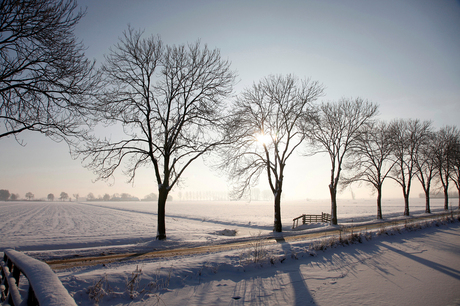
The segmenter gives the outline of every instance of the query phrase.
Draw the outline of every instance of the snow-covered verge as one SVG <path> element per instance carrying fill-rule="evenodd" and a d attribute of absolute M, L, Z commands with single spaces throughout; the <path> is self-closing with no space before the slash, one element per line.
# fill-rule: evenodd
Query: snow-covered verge
<path fill-rule="evenodd" d="M 363 233 L 342 237 L 342 242 L 337 238 L 312 241 L 284 242 L 268 245 L 256 240 L 250 248 L 191 256 L 184 256 L 165 259 L 148 259 L 88 267 L 74 268 L 57 272 L 64 285 L 80 305 L 281 305 L 460 305 L 460 222 L 444 221 L 423 222 L 406 228 L 388 229 L 383 228 L 372 233 Z"/>

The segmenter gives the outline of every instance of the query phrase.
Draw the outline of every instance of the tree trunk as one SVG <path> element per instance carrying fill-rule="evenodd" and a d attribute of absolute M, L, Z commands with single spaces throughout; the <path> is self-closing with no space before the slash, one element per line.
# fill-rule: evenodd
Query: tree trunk
<path fill-rule="evenodd" d="M 460 188 L 458 188 L 458 207 L 460 210 Z"/>
<path fill-rule="evenodd" d="M 408 216 L 410 215 L 409 206 L 409 195 L 405 193 L 404 194 L 404 199 L 405 205 L 404 216 Z"/>
<path fill-rule="evenodd" d="M 447 184 L 444 188 L 444 210 L 448 210 L 448 197 L 449 199 L 448 192 L 448 186 Z"/>
<path fill-rule="evenodd" d="M 156 239 L 159 240 L 165 240 L 166 238 L 165 214 L 165 206 L 168 194 L 168 190 L 164 187 L 160 187 L 159 190 L 158 205 L 157 226 L 157 234 Z"/>
<path fill-rule="evenodd" d="M 274 217 L 274 226 L 273 231 L 276 232 L 282 232 L 281 212 L 280 204 L 281 202 L 281 193 L 282 192 L 278 191 L 275 193 L 274 206 L 274 212 L 275 210 Z"/>
<path fill-rule="evenodd" d="M 382 212 L 382 204 L 381 206 L 382 192 L 381 187 L 378 187 L 377 190 L 377 219 L 379 220 L 383 219 Z"/>
<path fill-rule="evenodd" d="M 331 223 L 332 225 L 336 225 L 338 224 L 337 215 L 337 207 L 336 194 L 337 192 L 335 188 L 331 185 L 329 186 L 331 198 Z"/>
<path fill-rule="evenodd" d="M 426 208 L 425 213 L 431 213 L 430 204 L 430 198 L 429 191 L 425 191 L 426 204 Z"/>

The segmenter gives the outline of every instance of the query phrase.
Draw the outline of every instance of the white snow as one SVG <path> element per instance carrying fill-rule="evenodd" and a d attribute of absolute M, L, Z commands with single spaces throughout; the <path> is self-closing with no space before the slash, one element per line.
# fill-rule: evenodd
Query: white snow
<path fill-rule="evenodd" d="M 22 272 L 27 278 L 35 293 L 36 298 L 41 305 L 75 305 L 75 303 L 69 295 L 67 291 L 61 283 L 56 275 L 47 264 L 41 261 L 37 260 L 17 251 L 9 249 L 10 250 L 4 250 L 8 257 Z M 21 279 L 19 279 L 19 283 L 21 283 Z"/>
<path fill-rule="evenodd" d="M 460 222 L 433 226 L 415 231 L 403 231 L 390 236 L 373 234 L 372 239 L 344 247 L 340 246 L 321 251 L 313 245 L 328 244 L 323 241 L 302 241 L 266 244 L 254 244 L 249 248 L 197 255 L 180 256 L 164 259 L 147 259 L 55 271 L 63 283 L 79 305 L 94 305 L 96 299 L 100 305 L 348 305 L 460 305 Z M 38 259 L 126 251 L 140 251 L 238 240 L 256 236 L 272 235 L 273 209 L 271 202 L 174 202 L 166 204 L 166 225 L 168 241 L 155 241 L 156 223 L 156 203 L 136 202 L 95 202 L 91 203 L 47 202 L 0 202 L 0 252 L 9 247 L 24 251 Z M 339 222 L 357 224 L 374 220 L 376 209 L 374 200 L 342 200 L 338 202 Z M 318 214 L 331 211 L 329 201 L 282 202 L 283 235 L 292 234 L 292 219 L 302 214 Z M 388 200 L 383 203 L 384 218 L 401 217 L 404 207 L 403 200 Z M 411 199 L 411 215 L 424 214 L 424 199 Z M 435 199 L 432 206 L 434 211 L 442 209 L 443 199 Z M 328 225 L 317 224 L 300 232 L 316 231 Z M 254 263 L 255 251 L 261 254 L 259 262 Z"/>

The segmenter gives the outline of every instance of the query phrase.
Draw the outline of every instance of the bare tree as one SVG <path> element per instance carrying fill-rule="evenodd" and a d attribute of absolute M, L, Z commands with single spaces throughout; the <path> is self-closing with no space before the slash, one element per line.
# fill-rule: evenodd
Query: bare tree
<path fill-rule="evenodd" d="M 25 195 L 25 197 L 29 200 L 33 199 L 34 198 L 34 194 L 31 192 L 27 192 Z"/>
<path fill-rule="evenodd" d="M 94 201 L 96 199 L 93 193 L 90 192 L 86 197 L 86 200 L 89 201 Z"/>
<path fill-rule="evenodd" d="M 69 195 L 65 192 L 61 192 L 60 194 L 60 198 L 58 198 L 62 201 L 64 201 L 68 199 L 69 197 Z"/>
<path fill-rule="evenodd" d="M 307 136 L 314 148 L 314 154 L 321 153 L 328 153 L 331 163 L 331 172 L 329 189 L 331 198 L 331 224 L 337 224 L 337 194 L 339 181 L 342 169 L 345 159 L 352 148 L 355 147 L 363 129 L 377 113 L 378 107 L 377 105 L 359 98 L 353 99 L 343 98 L 337 102 L 333 102 L 323 103 L 320 107 L 318 116 L 304 129 Z"/>
<path fill-rule="evenodd" d="M 453 153 L 452 170 L 450 174 L 451 178 L 455 185 L 457 189 L 458 193 L 458 207 L 460 210 L 460 133 L 457 133 L 457 134 L 454 140 L 453 147 Z"/>
<path fill-rule="evenodd" d="M 409 216 L 409 197 L 413 179 L 417 172 L 416 161 L 422 143 L 430 129 L 431 125 L 431 122 L 410 119 L 408 120 L 399 119 L 392 122 L 391 127 L 393 135 L 393 152 L 392 154 L 395 161 L 395 166 L 392 172 L 391 178 L 401 186 L 403 193 L 405 205 L 404 214 L 405 216 Z"/>
<path fill-rule="evenodd" d="M 84 15 L 83 11 L 75 12 L 78 4 L 73 0 L 64 1 L 42 0 L 5 0 L 0 3 L 0 70 L 0 121 L 4 127 L 0 131 L 0 137 L 15 136 L 26 130 L 40 132 L 56 141 L 64 140 L 68 142 L 75 136 L 81 136 L 85 131 L 82 116 L 81 99 L 97 85 L 98 79 L 94 72 L 94 63 L 85 58 L 84 47 L 76 38 L 73 32 L 76 25 Z"/>
<path fill-rule="evenodd" d="M 234 197 L 240 198 L 257 183 L 261 174 L 266 171 L 270 188 L 274 198 L 275 209 L 274 218 L 274 231 L 282 232 L 281 213 L 281 198 L 285 168 L 287 160 L 304 139 L 301 126 L 310 114 L 312 104 L 323 92 L 323 86 L 313 81 L 308 80 L 300 81 L 292 75 L 285 76 L 270 76 L 263 79 L 258 83 L 245 90 L 231 107 L 233 111 L 227 123 L 227 133 L 232 141 L 222 152 L 223 160 L 220 168 L 227 171 L 231 179 L 237 183 L 234 190 Z"/>
<path fill-rule="evenodd" d="M 218 49 L 211 50 L 197 42 L 193 44 L 176 46 L 164 46 L 159 37 L 141 38 L 142 32 L 129 28 L 108 56 L 102 68 L 105 84 L 104 90 L 94 105 L 94 117 L 106 124 L 119 124 L 123 126 L 125 138 L 114 140 L 93 138 L 79 153 L 83 154 L 86 165 L 98 175 L 98 179 L 106 180 L 113 176 L 115 170 L 124 164 L 129 181 L 133 182 L 138 168 L 148 165 L 153 166 L 159 192 L 158 201 L 158 228 L 157 239 L 166 239 L 165 216 L 165 205 L 170 191 L 178 182 L 184 172 L 191 163 L 219 145 L 222 141 L 218 128 L 224 106 L 223 100 L 232 92 L 235 76 L 228 61 L 222 60 Z"/>
<path fill-rule="evenodd" d="M 439 176 L 438 176 L 441 183 L 444 195 L 444 209 L 448 211 L 448 196 L 449 182 L 452 176 L 454 170 L 455 160 L 456 145 L 459 133 L 458 129 L 453 126 L 446 126 L 439 130 L 436 135 L 438 143 L 437 148 L 436 155 L 437 169 Z"/>
<path fill-rule="evenodd" d="M 158 199 L 158 198 L 157 194 L 153 193 L 149 193 L 151 194 L 146 195 L 143 200 L 144 201 L 157 201 Z"/>
<path fill-rule="evenodd" d="M 47 199 L 50 201 L 54 201 L 55 196 L 53 195 L 55 194 L 50 193 L 49 195 L 48 193 Z"/>
<path fill-rule="evenodd" d="M 430 202 L 430 194 L 431 190 L 432 182 L 438 173 L 437 170 L 436 156 L 437 146 L 439 143 L 436 138 L 436 134 L 431 131 L 427 131 L 425 137 L 422 137 L 419 149 L 416 153 L 415 159 L 416 175 L 421 184 L 425 194 L 426 204 L 425 213 L 431 213 Z"/>
<path fill-rule="evenodd" d="M 1 189 L 0 192 L 0 201 L 7 201 L 9 199 L 10 195 L 10 194 L 9 190 L 7 190 Z"/>
<path fill-rule="evenodd" d="M 394 163 L 390 158 L 392 151 L 392 144 L 391 135 L 388 124 L 381 122 L 371 122 L 364 126 L 356 138 L 356 144 L 350 148 L 350 162 L 347 162 L 345 169 L 351 171 L 355 174 L 350 177 L 343 177 L 342 179 L 344 188 L 353 183 L 358 182 L 363 182 L 371 185 L 377 193 L 377 219 L 382 219 L 382 187 L 385 180 L 389 175 Z"/>
<path fill-rule="evenodd" d="M 79 194 L 77 193 L 78 194 L 73 194 L 74 197 L 77 202 L 78 202 L 79 198 Z"/>

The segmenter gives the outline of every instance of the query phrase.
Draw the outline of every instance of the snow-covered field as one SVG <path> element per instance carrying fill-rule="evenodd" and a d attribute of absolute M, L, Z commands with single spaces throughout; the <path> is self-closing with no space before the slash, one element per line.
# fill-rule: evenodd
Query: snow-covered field
<path fill-rule="evenodd" d="M 390 236 L 374 234 L 370 241 L 321 251 L 311 246 L 319 242 L 305 241 L 280 243 L 260 246 L 255 244 L 248 249 L 160 259 L 148 259 L 56 271 L 63 284 L 80 305 L 93 305 L 98 298 L 100 305 L 289 305 L 337 305 L 460 305 L 460 223 L 456 222 Z M 96 254 L 110 249 L 120 251 L 143 251 L 171 247 L 213 243 L 272 233 L 273 205 L 267 202 L 168 202 L 167 207 L 167 242 L 154 241 L 156 230 L 156 203 L 136 202 L 96 202 L 90 203 L 60 202 L 0 202 L 0 250 L 11 248 L 27 252 L 37 258 L 49 258 L 74 254 Z M 338 207 L 339 223 L 358 223 L 374 220 L 375 200 L 341 200 Z M 304 213 L 317 214 L 329 211 L 329 201 L 285 202 L 282 207 L 284 233 L 291 232 L 292 219 Z M 400 217 L 403 210 L 403 200 L 386 200 L 383 207 L 384 218 Z M 411 211 L 413 215 L 424 214 L 424 199 L 411 199 Z M 432 204 L 433 210 L 442 210 L 443 199 L 435 199 Z M 261 262 L 254 263 L 254 250 L 262 250 Z M 238 231 L 236 236 L 219 235 L 225 229 Z M 453 208 L 457 206 L 457 199 L 452 199 Z"/>
<path fill-rule="evenodd" d="M 148 244 L 155 244 L 156 228 L 156 202 L 92 202 L 86 203 L 64 202 L 25 202 L 0 202 L 0 251 L 6 248 L 14 248 L 21 251 L 66 249 L 120 245 L 125 248 L 131 245 Z M 173 246 L 180 244 L 205 243 L 234 238 L 215 234 L 225 229 L 238 230 L 237 238 L 254 235 L 271 233 L 273 226 L 273 204 L 269 202 L 225 202 L 173 201 L 166 204 L 166 227 L 168 240 L 165 244 Z M 358 222 L 374 219 L 376 214 L 375 200 L 339 200 L 338 207 L 339 223 Z M 291 231 L 292 219 L 302 214 L 321 214 L 321 212 L 330 212 L 330 202 L 326 200 L 303 201 L 282 203 L 283 231 Z M 387 200 L 383 202 L 383 218 L 401 216 L 404 209 L 403 200 Z M 424 199 L 414 198 L 411 202 L 411 214 L 416 215 L 424 212 Z M 433 211 L 442 210 L 443 199 L 433 199 L 432 204 Z M 458 199 L 452 199 L 452 204 L 456 207 Z"/>

